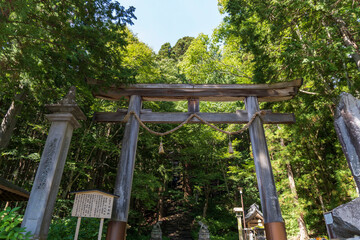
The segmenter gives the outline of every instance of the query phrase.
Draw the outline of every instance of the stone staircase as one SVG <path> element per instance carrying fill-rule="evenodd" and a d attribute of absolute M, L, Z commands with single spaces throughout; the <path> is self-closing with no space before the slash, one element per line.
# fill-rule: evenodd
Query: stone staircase
<path fill-rule="evenodd" d="M 168 237 L 172 240 L 194 240 L 191 236 L 191 228 L 193 220 L 189 213 L 181 210 L 178 209 L 180 208 L 176 208 L 175 204 L 170 204 L 173 205 L 169 207 L 167 217 L 163 218 L 162 221 L 162 228 L 163 236 L 167 236 Z"/>

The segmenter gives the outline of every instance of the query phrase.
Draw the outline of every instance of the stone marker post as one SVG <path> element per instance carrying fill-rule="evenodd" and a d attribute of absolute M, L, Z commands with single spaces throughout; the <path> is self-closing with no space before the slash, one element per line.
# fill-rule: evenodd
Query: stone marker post
<path fill-rule="evenodd" d="M 340 100 L 336 111 L 335 118 L 334 122 L 336 131 L 343 150 L 354 178 L 356 184 L 358 189 L 360 189 L 360 101 L 348 93 L 342 93 L 340 96 Z"/>
<path fill-rule="evenodd" d="M 45 106 L 54 113 L 45 116 L 51 121 L 51 125 L 33 185 L 21 227 L 24 227 L 34 235 L 34 239 L 47 239 L 47 236 L 51 220 L 53 210 L 61 179 L 65 162 L 69 147 L 73 131 L 80 126 L 77 120 L 86 120 L 85 116 L 78 106 L 75 101 L 75 87 L 72 87 L 66 97 L 57 104 L 51 104 Z"/>
<path fill-rule="evenodd" d="M 269 155 L 264 130 L 261 120 L 258 116 L 250 126 L 249 130 L 256 171 L 257 180 L 259 191 L 262 209 L 264 217 L 266 236 L 267 240 L 287 240 L 286 234 L 285 225 L 283 220 L 279 203 Z M 259 106 L 257 97 L 246 97 L 245 102 L 246 108 L 248 112 L 249 121 L 255 113 L 259 111 Z"/>

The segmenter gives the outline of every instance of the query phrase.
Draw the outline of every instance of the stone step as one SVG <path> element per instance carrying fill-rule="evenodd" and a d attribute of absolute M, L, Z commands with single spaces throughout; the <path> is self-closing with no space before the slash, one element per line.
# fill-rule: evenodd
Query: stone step
<path fill-rule="evenodd" d="M 183 212 L 179 212 L 168 216 L 162 220 L 162 225 L 164 236 L 168 236 L 171 240 L 194 240 L 191 236 L 191 227 L 192 219 L 187 213 Z"/>

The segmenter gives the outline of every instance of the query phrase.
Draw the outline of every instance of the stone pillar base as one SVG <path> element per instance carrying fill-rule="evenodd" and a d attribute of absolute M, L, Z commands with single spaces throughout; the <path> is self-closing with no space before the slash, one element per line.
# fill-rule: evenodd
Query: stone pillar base
<path fill-rule="evenodd" d="M 287 240 L 285 226 L 284 222 L 271 222 L 269 223 L 265 223 L 264 226 L 265 224 L 266 239 L 269 240 Z"/>
<path fill-rule="evenodd" d="M 127 222 L 117 221 L 115 221 L 111 220 L 110 222 L 109 220 L 108 226 L 106 240 L 125 240 L 126 238 L 126 230 Z"/>

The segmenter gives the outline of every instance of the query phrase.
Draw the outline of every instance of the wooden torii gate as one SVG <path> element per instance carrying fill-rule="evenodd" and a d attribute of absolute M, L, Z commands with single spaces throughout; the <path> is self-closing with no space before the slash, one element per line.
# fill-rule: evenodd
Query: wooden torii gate
<path fill-rule="evenodd" d="M 195 113 L 203 119 L 210 123 L 246 123 L 252 118 L 254 114 L 260 111 L 258 102 L 270 102 L 287 100 L 293 98 L 302 84 L 302 78 L 289 82 L 282 82 L 274 84 L 240 85 L 201 85 L 179 84 L 137 84 L 124 87 L 111 87 L 94 92 L 94 97 L 111 100 L 118 100 L 124 97 L 130 98 L 129 108 L 123 111 L 102 113 L 95 113 L 94 118 L 95 122 L 126 122 L 125 132 L 123 137 L 121 153 L 114 190 L 114 194 L 121 196 L 114 203 L 112 218 L 108 225 L 107 240 L 126 240 L 126 227 L 128 216 L 137 142 L 139 127 L 139 123 L 133 113 L 138 115 L 143 123 L 183 123 L 191 114 Z M 286 240 L 286 235 L 285 225 L 281 213 L 263 127 L 263 123 L 268 124 L 295 123 L 294 114 L 268 113 L 261 118 L 256 117 L 249 128 L 250 137 L 252 146 L 258 185 L 265 225 L 267 240 Z M 236 111 L 236 113 L 199 113 L 199 101 L 238 101 L 243 99 L 247 110 Z M 188 113 L 158 113 L 140 109 L 143 101 L 181 101 L 188 100 Z M 188 123 L 202 123 L 198 119 L 194 118 Z"/>

